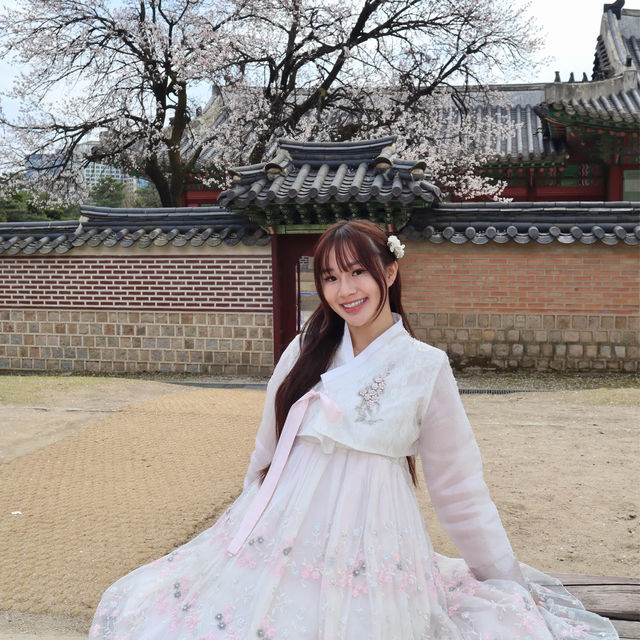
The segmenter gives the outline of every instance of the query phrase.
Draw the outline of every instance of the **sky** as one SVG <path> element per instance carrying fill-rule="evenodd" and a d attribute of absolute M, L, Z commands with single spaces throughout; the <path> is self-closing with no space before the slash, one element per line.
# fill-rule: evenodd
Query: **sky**
<path fill-rule="evenodd" d="M 590 79 L 592 71 L 596 40 L 600 30 L 600 24 L 603 13 L 603 0 L 530 0 L 530 14 L 535 17 L 541 27 L 546 44 L 539 57 L 551 59 L 539 69 L 510 80 L 510 82 L 553 82 L 556 69 L 564 82 L 569 79 L 569 74 L 573 71 L 577 80 L 581 79 L 584 71 Z M 0 62 L 0 92 L 9 85 L 13 74 L 9 65 Z M 640 9 L 640 0 L 627 0 L 625 8 Z M 3 99 L 2 104 L 6 113 L 11 114 L 14 108 Z M 12 0 L 0 0 L 0 8 L 8 6 Z"/>

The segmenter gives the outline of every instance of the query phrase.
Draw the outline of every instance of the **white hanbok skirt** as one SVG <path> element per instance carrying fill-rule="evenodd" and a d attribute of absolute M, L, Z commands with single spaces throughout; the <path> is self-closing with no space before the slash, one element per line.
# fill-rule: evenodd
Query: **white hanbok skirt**
<path fill-rule="evenodd" d="M 298 436 L 271 501 L 245 544 L 235 556 L 226 550 L 258 489 L 257 482 L 248 487 L 213 526 L 171 553 L 122 577 L 104 593 L 90 630 L 90 637 L 114 640 L 575 640 L 613 639 L 618 637 L 610 621 L 589 612 L 564 590 L 551 590 L 542 584 L 559 585 L 554 579 L 523 565 L 530 589 L 510 580 L 476 581 L 463 560 L 447 558 L 434 552 L 418 508 L 404 461 L 339 447 L 326 454 L 316 440 Z"/>

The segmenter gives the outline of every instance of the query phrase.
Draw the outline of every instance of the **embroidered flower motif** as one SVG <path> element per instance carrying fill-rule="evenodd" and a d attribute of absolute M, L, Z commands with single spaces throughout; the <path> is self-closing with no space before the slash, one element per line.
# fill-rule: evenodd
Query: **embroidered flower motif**
<path fill-rule="evenodd" d="M 389 366 L 386 371 L 382 374 L 377 375 L 369 385 L 360 389 L 359 394 L 361 398 L 359 405 L 356 407 L 357 415 L 356 421 L 372 424 L 382 419 L 375 418 L 380 406 L 379 404 L 380 398 L 386 387 L 386 379 L 391 369 Z"/>
<path fill-rule="evenodd" d="M 396 259 L 400 259 L 404 256 L 405 250 L 405 245 L 400 243 L 399 239 L 394 235 L 389 236 L 387 241 L 387 245 L 389 249 L 394 255 Z"/>

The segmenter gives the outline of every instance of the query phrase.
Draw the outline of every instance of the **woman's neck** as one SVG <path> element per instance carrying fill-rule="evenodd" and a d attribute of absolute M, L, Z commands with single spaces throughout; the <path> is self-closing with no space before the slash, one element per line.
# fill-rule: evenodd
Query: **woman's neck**
<path fill-rule="evenodd" d="M 394 320 L 390 308 L 388 307 L 383 309 L 378 317 L 372 322 L 364 326 L 355 327 L 348 324 L 354 356 L 356 356 L 369 346 L 371 343 L 394 324 Z"/>

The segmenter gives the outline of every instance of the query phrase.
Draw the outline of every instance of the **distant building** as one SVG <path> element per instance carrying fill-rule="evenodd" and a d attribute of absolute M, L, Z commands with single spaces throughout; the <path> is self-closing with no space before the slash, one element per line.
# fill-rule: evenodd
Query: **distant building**
<path fill-rule="evenodd" d="M 131 175 L 117 167 L 99 162 L 91 162 L 83 169 L 84 181 L 90 189 L 97 184 L 101 178 L 109 177 L 119 182 L 123 183 L 128 191 L 136 191 L 137 189 L 147 187 L 149 183 L 147 180 Z M 78 146 L 78 155 L 82 155 L 91 152 L 92 147 L 98 144 L 97 141 L 90 141 Z"/>
<path fill-rule="evenodd" d="M 148 186 L 148 180 L 131 175 L 117 167 L 99 162 L 90 162 L 82 171 L 85 184 L 90 189 L 97 185 L 101 178 L 109 177 L 124 184 L 128 191 L 134 191 Z M 40 173 L 44 172 L 53 175 L 61 171 L 61 159 L 55 154 L 33 154 L 27 158 L 26 167 L 26 177 L 35 181 Z M 86 154 L 90 153 L 92 148 L 96 145 L 98 141 L 91 141 L 78 145 L 77 152 L 78 162 Z"/>

